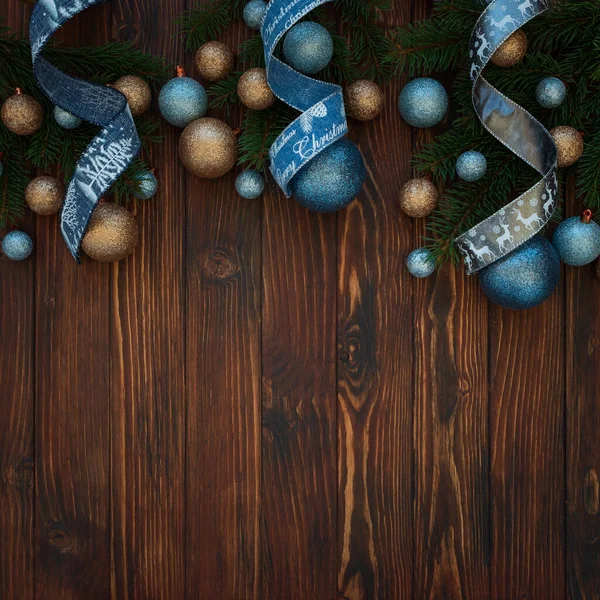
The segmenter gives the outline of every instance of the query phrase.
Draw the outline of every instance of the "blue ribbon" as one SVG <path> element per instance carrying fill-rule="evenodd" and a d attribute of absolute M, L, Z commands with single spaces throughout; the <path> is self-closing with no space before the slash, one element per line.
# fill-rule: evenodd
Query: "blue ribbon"
<path fill-rule="evenodd" d="M 30 36 L 34 73 L 42 89 L 52 102 L 82 119 L 100 126 L 102 130 L 92 141 L 78 162 L 73 176 L 68 186 L 61 214 L 61 232 L 70 252 L 80 262 L 80 246 L 90 218 L 100 198 L 122 174 L 140 150 L 141 143 L 125 97 L 115 89 L 81 80 L 63 73 L 43 58 L 41 52 L 46 43 L 61 26 L 75 15 L 92 5 L 103 3 L 107 0 L 39 0 L 34 8 L 30 23 Z"/>

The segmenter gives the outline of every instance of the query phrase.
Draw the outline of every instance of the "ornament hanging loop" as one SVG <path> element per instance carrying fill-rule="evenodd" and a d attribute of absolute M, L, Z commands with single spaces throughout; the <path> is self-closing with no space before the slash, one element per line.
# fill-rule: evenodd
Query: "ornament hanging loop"
<path fill-rule="evenodd" d="M 583 212 L 581 219 L 581 222 L 585 224 L 589 224 L 591 222 L 593 214 L 591 210 L 587 209 Z"/>

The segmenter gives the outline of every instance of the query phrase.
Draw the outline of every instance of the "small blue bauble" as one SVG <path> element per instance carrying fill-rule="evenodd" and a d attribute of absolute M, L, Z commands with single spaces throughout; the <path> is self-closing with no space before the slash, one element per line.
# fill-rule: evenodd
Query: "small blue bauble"
<path fill-rule="evenodd" d="M 78 117 L 67 111 L 58 106 L 54 106 L 54 117 L 59 126 L 65 129 L 75 129 L 82 124 L 82 120 Z"/>
<path fill-rule="evenodd" d="M 193 121 L 202 117 L 206 114 L 208 106 L 208 97 L 202 85 L 190 78 L 181 76 L 170 80 L 162 89 L 159 95 L 159 108 L 164 118 L 171 124 L 178 127 L 183 128 Z"/>
<path fill-rule="evenodd" d="M 403 89 L 399 97 L 399 110 L 405 121 L 414 127 L 423 128 L 431 127 L 439 123 L 444 117 L 448 108 L 448 95 L 442 84 L 432 78 L 418 78 L 409 82 Z"/>
<path fill-rule="evenodd" d="M 431 251 L 426 248 L 420 248 L 412 251 L 407 258 L 407 266 L 410 273 L 417 278 L 426 278 L 435 272 L 435 261 L 431 252 Z"/>
<path fill-rule="evenodd" d="M 572 217 L 560 223 L 553 236 L 552 243 L 561 258 L 566 264 L 574 266 L 582 266 L 590 263 L 600 256 L 600 226 L 593 221 L 588 222 L 582 221 L 581 217 Z"/>
<path fill-rule="evenodd" d="M 262 0 L 251 0 L 244 6 L 243 19 L 247 26 L 255 30 L 260 30 L 267 7 L 267 3 Z"/>
<path fill-rule="evenodd" d="M 485 157 L 482 153 L 475 151 L 466 151 L 459 156 L 456 163 L 456 172 L 458 177 L 468 182 L 474 182 L 480 180 L 485 175 L 487 168 L 487 161 Z"/>
<path fill-rule="evenodd" d="M 151 198 L 156 194 L 158 187 L 158 183 L 154 174 L 150 171 L 145 171 L 135 176 L 135 181 L 140 182 L 134 194 L 134 197 L 139 200 L 146 200 Z"/>
<path fill-rule="evenodd" d="M 2 252 L 10 259 L 16 261 L 20 261 L 29 257 L 33 250 L 33 243 L 29 235 L 21 231 L 16 230 L 8 233 L 2 240 Z"/>
<path fill-rule="evenodd" d="M 303 206 L 311 210 L 321 212 L 336 212 L 351 203 L 361 189 L 365 176 L 365 170 L 363 158 L 356 145 L 346 138 L 342 138 L 324 150 L 299 171 L 291 181 L 290 186 L 296 200 Z"/>
<path fill-rule="evenodd" d="M 536 98 L 539 104 L 543 107 L 549 109 L 555 108 L 559 106 L 564 102 L 567 93 L 567 89 L 564 83 L 559 79 L 555 77 L 548 77 L 539 82 L 536 91 Z"/>
<path fill-rule="evenodd" d="M 301 22 L 291 28 L 284 39 L 283 50 L 286 61 L 296 70 L 305 74 L 314 74 L 326 67 L 332 59 L 333 53 L 333 43 L 330 33 L 321 25 L 314 22 Z"/>
<path fill-rule="evenodd" d="M 558 284 L 560 277 L 560 261 L 558 255 L 551 243 L 541 236 L 536 236 L 503 258 L 483 269 L 479 273 L 479 281 L 484 292 L 489 299 L 503 307 L 514 309 L 522 309 L 534 307 L 545 301 L 553 292 Z"/>
<path fill-rule="evenodd" d="M 265 185 L 264 180 L 258 171 L 250 169 L 239 174 L 236 179 L 235 184 L 236 191 L 242 198 L 249 199 L 254 199 L 258 197 L 263 193 Z"/>

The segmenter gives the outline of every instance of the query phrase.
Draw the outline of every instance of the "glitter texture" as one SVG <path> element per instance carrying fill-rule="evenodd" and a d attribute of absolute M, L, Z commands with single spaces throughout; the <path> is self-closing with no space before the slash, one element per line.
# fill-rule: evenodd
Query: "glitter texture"
<path fill-rule="evenodd" d="M 435 272 L 435 261 L 431 252 L 425 248 L 412 250 L 407 259 L 407 268 L 412 275 L 417 278 L 427 278 Z"/>
<path fill-rule="evenodd" d="M 480 180 L 485 175 L 487 168 L 487 161 L 485 157 L 482 153 L 475 151 L 468 151 L 461 154 L 457 160 L 456 165 L 456 173 L 458 177 L 468 182 L 474 182 Z"/>
<path fill-rule="evenodd" d="M 134 193 L 134 197 L 139 200 L 147 200 L 151 198 L 156 194 L 158 187 L 158 183 L 154 174 L 150 171 L 145 171 L 135 176 L 135 180 L 139 182 L 137 190 Z"/>
<path fill-rule="evenodd" d="M 249 199 L 254 199 L 258 197 L 263 193 L 265 185 L 264 180 L 258 171 L 254 170 L 247 170 L 238 175 L 235 182 L 235 187 L 237 192 L 242 198 Z"/>
<path fill-rule="evenodd" d="M 234 55 L 227 45 L 221 42 L 213 41 L 206 43 L 197 50 L 195 57 L 195 62 L 197 70 L 201 77 L 211 82 L 220 81 L 229 75 L 233 69 L 234 63 Z"/>
<path fill-rule="evenodd" d="M 181 128 L 185 127 L 191 122 L 204 116 L 208 108 L 208 97 L 206 92 L 202 85 L 190 78 L 186 77 L 177 77 L 169 81 L 161 90 L 159 97 L 159 107 L 162 115 L 170 124 Z"/>
<path fill-rule="evenodd" d="M 243 11 L 243 19 L 247 26 L 254 30 L 260 30 L 267 7 L 267 3 L 262 0 L 252 0 L 246 4 Z"/>
<path fill-rule="evenodd" d="M 560 223 L 552 238 L 552 243 L 559 255 L 562 261 L 569 265 L 576 266 L 582 266 L 591 263 L 600 256 L 600 226 L 593 221 L 588 223 L 582 222 L 581 217 L 572 217 Z"/>
<path fill-rule="evenodd" d="M 49 215 L 57 213 L 60 209 L 64 199 L 64 187 L 58 179 L 48 176 L 39 176 L 32 180 L 25 189 L 25 200 L 30 209 L 37 214 L 42 215 Z"/>
<path fill-rule="evenodd" d="M 32 97 L 21 93 L 17 93 L 6 100 L 3 105 L 0 115 L 5 126 L 13 133 L 23 136 L 28 136 L 33 134 L 39 130 L 43 122 L 43 110 L 40 104 Z"/>
<path fill-rule="evenodd" d="M 253 110 L 263 110 L 269 107 L 275 102 L 276 98 L 267 83 L 267 77 L 265 68 L 254 68 L 245 72 L 239 79 L 237 89 L 240 100 L 245 106 Z"/>
<path fill-rule="evenodd" d="M 284 39 L 283 50 L 286 61 L 292 67 L 303 74 L 314 74 L 326 67 L 332 59 L 333 53 L 333 43 L 330 33 L 321 25 L 314 22 L 305 21 L 294 25 L 289 31 Z"/>
<path fill-rule="evenodd" d="M 541 80 L 536 89 L 536 99 L 541 106 L 548 109 L 552 109 L 558 107 L 564 102 L 567 93 L 567 89 L 564 83 L 559 79 L 555 77 L 548 77 Z"/>
<path fill-rule="evenodd" d="M 448 109 L 448 95 L 442 84 L 432 78 L 417 78 L 408 83 L 403 89 L 399 97 L 399 110 L 405 121 L 412 126 L 419 128 L 431 127 L 439 123 L 444 117 Z"/>
<path fill-rule="evenodd" d="M 528 41 L 524 32 L 520 28 L 509 37 L 502 44 L 491 57 L 491 62 L 497 66 L 505 68 L 512 67 L 523 59 L 527 51 L 528 45 Z"/>
<path fill-rule="evenodd" d="M 67 111 L 58 106 L 54 106 L 54 116 L 55 120 L 59 126 L 65 129 L 69 130 L 78 128 L 82 124 L 82 120 L 78 117 Z"/>
<path fill-rule="evenodd" d="M 7 257 L 11 260 L 16 261 L 24 260 L 30 256 L 33 250 L 33 243 L 29 235 L 21 231 L 11 231 L 2 239 L 2 250 Z"/>
<path fill-rule="evenodd" d="M 382 110 L 384 102 L 384 95 L 381 89 L 375 82 L 368 80 L 358 80 L 349 86 L 346 92 L 346 101 L 348 113 L 354 118 L 361 121 L 366 121 L 371 120 L 378 116 Z"/>
<path fill-rule="evenodd" d="M 400 208 L 409 216 L 419 218 L 428 216 L 437 206 L 439 199 L 439 192 L 433 183 L 424 178 L 418 178 L 407 181 L 402 188 L 400 194 Z"/>
<path fill-rule="evenodd" d="M 152 95 L 150 87 L 147 82 L 136 76 L 124 76 L 115 82 L 112 87 L 122 93 L 126 98 L 133 117 L 139 116 L 145 112 L 150 107 Z"/>
<path fill-rule="evenodd" d="M 563 168 L 573 165 L 582 155 L 584 148 L 583 138 L 579 132 L 573 128 L 568 126 L 560 126 L 552 129 L 549 133 L 553 138 L 558 150 L 558 167 Z"/>

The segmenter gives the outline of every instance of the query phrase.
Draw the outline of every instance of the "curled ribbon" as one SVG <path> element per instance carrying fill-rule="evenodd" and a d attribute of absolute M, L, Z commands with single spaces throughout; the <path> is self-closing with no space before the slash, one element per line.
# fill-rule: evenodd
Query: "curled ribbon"
<path fill-rule="evenodd" d="M 122 174 L 139 151 L 141 143 L 125 97 L 112 88 L 84 81 L 61 72 L 41 56 L 42 49 L 53 34 L 67 21 L 90 6 L 103 3 L 107 0 L 39 0 L 33 10 L 30 25 L 30 37 L 34 73 L 42 89 L 52 102 L 80 118 L 100 126 L 102 130 L 92 141 L 80 158 L 68 187 L 61 213 L 61 233 L 72 255 L 79 262 L 80 246 L 90 218 L 100 198 Z"/>
<path fill-rule="evenodd" d="M 557 174 L 557 150 L 553 140 L 546 128 L 530 114 L 490 85 L 481 75 L 483 70 L 496 50 L 509 36 L 526 23 L 548 9 L 548 0 L 493 0 L 481 15 L 473 31 L 469 49 L 471 62 L 472 98 L 475 110 L 484 127 L 514 153 L 539 172 L 544 177 L 536 185 L 494 214 L 456 239 L 457 246 L 463 255 L 468 274 L 473 274 L 513 251 L 539 232 L 550 220 L 555 210 L 558 187 Z"/>

